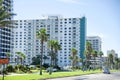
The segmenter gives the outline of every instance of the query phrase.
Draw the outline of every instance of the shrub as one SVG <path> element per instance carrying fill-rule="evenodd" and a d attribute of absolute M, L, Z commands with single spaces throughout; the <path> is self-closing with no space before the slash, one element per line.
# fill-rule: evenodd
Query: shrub
<path fill-rule="evenodd" d="M 43 64 L 43 66 L 45 69 L 49 67 L 49 64 Z"/>
<path fill-rule="evenodd" d="M 57 69 L 60 70 L 61 70 L 61 69 L 58 65 L 53 67 Z"/>
<path fill-rule="evenodd" d="M 15 72 L 15 70 L 13 66 L 12 65 L 8 65 L 6 68 L 6 71 L 9 72 Z"/>
<path fill-rule="evenodd" d="M 40 65 L 36 65 L 37 68 L 40 68 Z"/>
<path fill-rule="evenodd" d="M 18 65 L 14 66 L 14 69 L 17 70 L 18 70 Z"/>
<path fill-rule="evenodd" d="M 30 71 L 30 68 L 27 66 L 20 65 L 16 65 L 15 68 L 18 72 L 20 71 L 26 73 Z"/>

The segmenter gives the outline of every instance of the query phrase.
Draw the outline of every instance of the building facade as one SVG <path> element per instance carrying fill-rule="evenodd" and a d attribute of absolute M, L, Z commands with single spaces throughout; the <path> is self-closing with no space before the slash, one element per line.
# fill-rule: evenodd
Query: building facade
<path fill-rule="evenodd" d="M 101 51 L 101 46 L 102 42 L 100 37 L 98 36 L 88 36 L 86 40 L 87 41 L 91 43 L 92 44 L 92 48 L 97 51 Z"/>
<path fill-rule="evenodd" d="M 11 42 L 12 38 L 12 34 L 10 33 L 12 33 L 12 29 L 11 29 L 6 26 L 5 28 L 0 28 L 0 56 L 1 58 L 4 57 L 7 52 L 11 52 L 12 48 L 12 43 Z M 9 12 L 13 12 L 13 0 L 3 0 L 3 5 L 5 9 Z M 12 18 L 13 17 L 8 18 L 11 20 Z M 8 8 L 9 6 L 9 10 Z M 1 25 L 1 27 L 2 27 L 2 26 Z"/>
<path fill-rule="evenodd" d="M 107 56 L 109 56 L 109 54 L 112 54 L 114 58 L 118 58 L 118 54 L 114 51 L 116 50 L 111 49 L 113 50 L 107 50 Z"/>
<path fill-rule="evenodd" d="M 17 28 L 14 28 L 14 51 L 13 49 L 14 56 L 12 57 L 16 57 L 15 52 L 23 52 L 27 57 L 25 61 L 25 63 L 29 65 L 32 61 L 32 57 L 37 56 L 35 55 L 40 55 L 41 50 L 40 46 L 41 46 L 40 42 L 36 37 L 36 32 L 40 30 L 38 29 L 45 28 L 47 30 L 47 34 L 49 34 L 49 36 L 48 40 L 58 40 L 58 41 L 62 48 L 62 50 L 58 51 L 58 56 L 57 54 L 58 61 L 59 62 L 57 62 L 60 67 L 66 66 L 70 66 L 71 64 L 71 62 L 69 58 L 71 55 L 71 48 L 76 48 L 78 52 L 78 56 L 82 58 L 83 57 L 83 53 L 85 45 L 86 29 L 86 19 L 85 17 L 79 18 L 64 18 L 60 16 L 47 16 L 45 17 L 40 19 L 32 20 L 15 20 L 15 23 L 18 23 L 14 26 Z M 49 49 L 46 42 L 44 46 L 44 55 L 48 56 L 49 58 Z M 50 60 L 46 61 L 49 63 Z"/>

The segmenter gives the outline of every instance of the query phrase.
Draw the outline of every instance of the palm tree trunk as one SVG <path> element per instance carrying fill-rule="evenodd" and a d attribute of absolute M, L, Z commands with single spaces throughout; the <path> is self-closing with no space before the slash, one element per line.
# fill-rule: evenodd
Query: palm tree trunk
<path fill-rule="evenodd" d="M 53 74 L 52 73 L 52 66 L 54 62 L 53 63 L 54 59 L 52 61 L 53 55 L 52 57 L 53 53 L 53 48 L 51 46 L 51 61 L 50 66 L 49 75 Z"/>
<path fill-rule="evenodd" d="M 57 51 L 55 51 L 55 56 L 54 63 L 56 67 L 57 65 Z"/>
<path fill-rule="evenodd" d="M 49 75 L 53 74 L 52 73 L 52 63 L 53 65 L 52 56 L 51 58 L 50 66 Z"/>
<path fill-rule="evenodd" d="M 55 58 L 55 66 L 57 66 L 57 58 Z"/>
<path fill-rule="evenodd" d="M 40 62 L 40 75 L 42 75 L 42 66 L 43 54 L 43 41 L 41 41 L 41 49 Z"/>
<path fill-rule="evenodd" d="M 94 56 L 94 71 L 95 69 L 96 63 L 95 58 Z"/>

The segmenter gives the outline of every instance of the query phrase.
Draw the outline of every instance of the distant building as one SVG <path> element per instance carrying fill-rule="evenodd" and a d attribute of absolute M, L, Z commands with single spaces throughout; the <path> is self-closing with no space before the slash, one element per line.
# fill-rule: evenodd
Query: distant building
<path fill-rule="evenodd" d="M 97 51 L 101 51 L 101 44 L 102 42 L 100 37 L 98 36 L 87 36 L 87 39 L 86 40 L 92 44 L 92 48 Z"/>
<path fill-rule="evenodd" d="M 107 56 L 110 54 L 112 54 L 115 59 L 115 57 L 118 58 L 118 54 L 114 51 L 116 50 L 107 50 Z"/>
<path fill-rule="evenodd" d="M 115 53 L 115 57 L 118 58 L 118 53 Z"/>

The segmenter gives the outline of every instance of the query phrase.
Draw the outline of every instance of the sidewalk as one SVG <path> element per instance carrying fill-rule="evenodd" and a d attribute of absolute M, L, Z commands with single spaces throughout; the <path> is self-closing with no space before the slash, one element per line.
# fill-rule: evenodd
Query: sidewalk
<path fill-rule="evenodd" d="M 10 73 L 6 75 L 5 73 L 5 76 L 12 76 L 23 75 L 28 75 L 26 74 L 18 74 L 14 73 Z M 0 76 L 3 76 L 1 73 Z"/>

